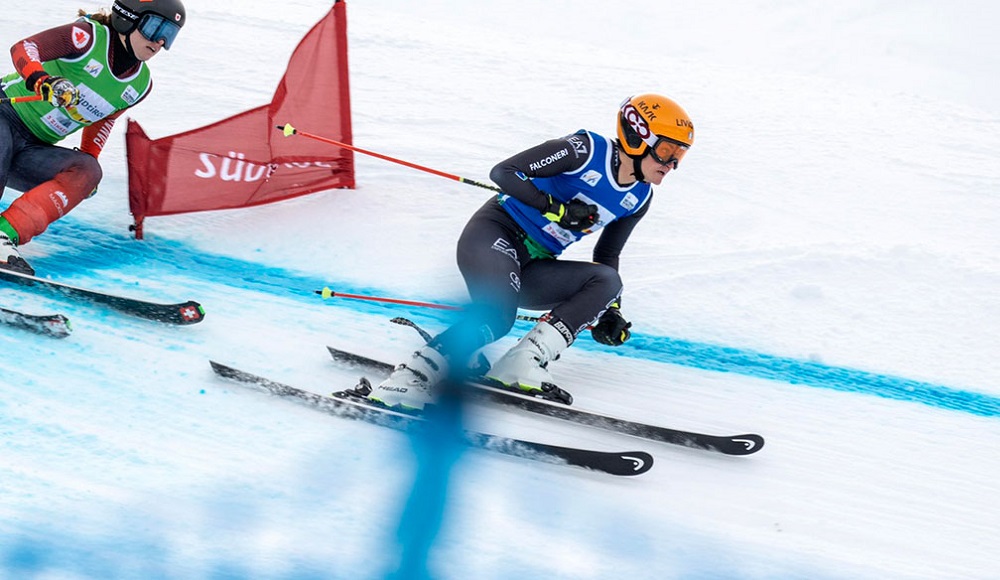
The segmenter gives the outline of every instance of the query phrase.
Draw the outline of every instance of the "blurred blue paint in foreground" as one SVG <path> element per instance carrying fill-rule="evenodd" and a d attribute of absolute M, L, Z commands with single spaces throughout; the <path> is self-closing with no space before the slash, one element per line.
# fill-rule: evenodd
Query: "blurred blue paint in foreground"
<path fill-rule="evenodd" d="M 414 483 L 401 517 L 398 532 L 401 554 L 399 570 L 387 577 L 393 580 L 413 580 L 428 579 L 432 577 L 428 569 L 429 555 L 441 529 L 447 509 L 451 476 L 455 465 L 467 445 L 463 434 L 462 415 L 464 405 L 461 383 L 454 375 L 441 386 L 440 395 L 436 405 L 428 407 L 424 414 L 428 420 L 410 435 L 417 460 L 417 468 Z"/>

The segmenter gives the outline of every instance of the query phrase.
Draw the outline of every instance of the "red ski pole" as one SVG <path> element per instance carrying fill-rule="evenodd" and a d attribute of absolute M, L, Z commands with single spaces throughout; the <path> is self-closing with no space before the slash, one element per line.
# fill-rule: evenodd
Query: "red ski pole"
<path fill-rule="evenodd" d="M 325 299 L 333 297 L 388 303 L 454 311 L 461 310 L 461 308 L 456 306 L 394 298 L 363 295 L 335 292 L 328 287 L 325 287 L 321 290 L 314 291 Z"/>
<path fill-rule="evenodd" d="M 0 103 L 9 103 L 13 104 L 25 102 L 38 101 L 43 100 L 43 97 L 40 95 L 29 95 L 31 96 L 15 97 L 6 97 L 0 98 Z"/>
<path fill-rule="evenodd" d="M 324 137 L 299 130 L 288 124 L 275 127 L 282 131 L 286 137 L 298 135 L 367 155 L 446 178 L 467 184 L 499 192 L 500 189 L 494 186 L 444 172 L 431 168 L 357 147 Z"/>
<path fill-rule="evenodd" d="M 335 298 L 344 298 L 367 301 L 420 307 L 452 311 L 459 311 L 464 309 L 459 306 L 394 298 L 336 292 L 328 287 L 315 291 L 315 293 L 321 295 L 323 299 Z M 537 322 L 540 318 L 536 316 L 521 314 L 517 314 L 515 319 L 524 321 Z"/>

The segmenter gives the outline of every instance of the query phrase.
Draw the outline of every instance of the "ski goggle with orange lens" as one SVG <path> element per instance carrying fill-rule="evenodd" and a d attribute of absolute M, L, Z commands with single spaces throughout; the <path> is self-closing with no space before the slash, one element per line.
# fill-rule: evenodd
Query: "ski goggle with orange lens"
<path fill-rule="evenodd" d="M 141 35 L 146 39 L 152 42 L 158 42 L 162 40 L 164 48 L 169 50 L 173 42 L 180 30 L 180 26 L 173 22 L 166 19 L 158 14 L 150 13 L 146 13 L 141 18 L 137 27 Z"/>
<path fill-rule="evenodd" d="M 650 148 L 650 153 L 654 160 L 660 164 L 666 166 L 672 165 L 675 170 L 680 161 L 686 153 L 688 149 L 687 145 L 659 135 L 653 135 L 657 139 Z"/>
<path fill-rule="evenodd" d="M 675 170 L 688 149 L 688 145 L 661 135 L 652 134 L 644 139 L 626 119 L 624 115 L 620 115 L 620 124 L 629 147 L 636 149 L 645 141 L 654 160 L 665 166 L 672 165 Z"/>

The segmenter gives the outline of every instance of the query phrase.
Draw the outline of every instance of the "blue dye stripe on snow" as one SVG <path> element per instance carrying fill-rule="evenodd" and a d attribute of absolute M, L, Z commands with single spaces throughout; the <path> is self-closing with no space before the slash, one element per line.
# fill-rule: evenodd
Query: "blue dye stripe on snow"
<path fill-rule="evenodd" d="M 61 277 L 84 276 L 97 270 L 134 270 L 141 276 L 173 275 L 221 283 L 232 287 L 284 296 L 317 305 L 319 300 L 314 291 L 328 284 L 342 292 L 379 295 L 379 289 L 338 285 L 335 279 L 320 279 L 297 272 L 204 252 L 178 241 L 159 238 L 149 241 L 136 241 L 126 233 L 109 233 L 70 218 L 54 223 L 46 237 L 58 242 L 61 250 L 53 255 L 30 260 L 39 272 L 59 272 Z M 987 417 L 1000 417 L 1000 398 L 981 393 L 898 377 L 786 358 L 740 349 L 636 333 L 628 343 L 616 349 L 606 349 L 588 340 L 577 342 L 579 348 L 591 349 L 642 359 L 840 391 L 871 395 Z M 406 314 L 418 321 L 440 321 L 442 313 L 351 300 L 342 302 L 330 301 L 326 303 L 368 313 Z"/>
<path fill-rule="evenodd" d="M 734 373 L 752 377 L 875 396 L 902 401 L 919 403 L 934 407 L 988 417 L 1000 417 L 1000 398 L 976 392 L 888 375 L 775 356 L 751 351 L 681 340 L 668 337 L 637 335 L 619 349 L 628 349 L 622 355 L 654 361 L 681 365 L 705 370 Z"/>

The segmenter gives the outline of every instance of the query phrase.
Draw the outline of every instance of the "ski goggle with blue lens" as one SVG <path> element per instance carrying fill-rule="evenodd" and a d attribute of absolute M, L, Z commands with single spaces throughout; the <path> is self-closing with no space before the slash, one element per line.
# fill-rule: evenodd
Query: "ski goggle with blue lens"
<path fill-rule="evenodd" d="M 180 30 L 180 26 L 174 22 L 168 20 L 158 14 L 150 13 L 146 13 L 141 18 L 137 28 L 142 36 L 146 39 L 152 42 L 157 42 L 162 40 L 164 48 L 169 50 L 173 42 Z"/>

